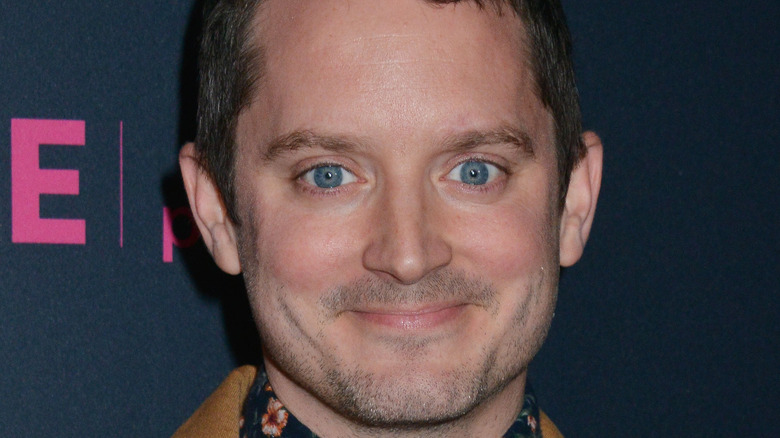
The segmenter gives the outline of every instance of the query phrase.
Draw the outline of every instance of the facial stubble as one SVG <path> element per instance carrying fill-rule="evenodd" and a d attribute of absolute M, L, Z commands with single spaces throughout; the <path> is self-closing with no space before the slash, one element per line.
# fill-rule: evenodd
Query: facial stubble
<path fill-rule="evenodd" d="M 513 317 L 513 330 L 532 331 L 515 337 L 502 349 L 486 342 L 476 358 L 434 375 L 418 370 L 419 364 L 410 363 L 402 377 L 395 374 L 382 376 L 346 362 L 325 347 L 323 329 L 310 335 L 303 329 L 306 325 L 282 297 L 293 292 L 280 284 L 270 284 L 262 278 L 270 278 L 256 251 L 256 233 L 248 220 L 243 228 L 253 229 L 238 241 L 247 243 L 240 248 L 245 274 L 247 287 L 263 345 L 265 360 L 272 362 L 289 379 L 336 413 L 369 430 L 407 430 L 441 428 L 466 416 L 525 372 L 528 364 L 540 347 L 549 326 L 557 288 L 557 278 L 548 278 L 552 269 L 541 269 L 528 281 L 523 300 L 517 304 Z M 320 328 L 338 319 L 344 311 L 369 305 L 379 306 L 400 304 L 413 305 L 450 300 L 469 303 L 496 317 L 500 306 L 497 290 L 490 282 L 469 277 L 460 271 L 443 269 L 430 274 L 413 287 L 403 286 L 369 276 L 324 293 L 318 303 Z M 400 355 L 419 358 L 436 339 L 418 338 L 406 339 L 394 337 L 385 340 L 383 347 L 389 346 Z M 544 312 L 538 325 L 527 327 L 530 312 Z M 268 312 L 278 312 L 284 322 L 280 331 L 280 322 L 262 317 Z M 267 294 L 274 298 L 269 309 L 268 301 L 260 297 Z"/>

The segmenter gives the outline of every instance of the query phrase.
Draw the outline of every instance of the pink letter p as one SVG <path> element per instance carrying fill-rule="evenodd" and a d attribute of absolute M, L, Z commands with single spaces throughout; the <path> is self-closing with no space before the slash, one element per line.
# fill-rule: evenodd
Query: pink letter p
<path fill-rule="evenodd" d="M 173 246 L 181 248 L 187 248 L 192 246 L 197 242 L 200 237 L 200 233 L 194 220 L 190 208 L 186 207 L 180 207 L 171 211 L 168 207 L 163 207 L 163 234 L 162 238 L 163 244 L 163 262 L 168 263 L 173 262 Z M 182 239 L 176 236 L 173 230 L 173 223 L 175 219 L 182 215 L 188 218 L 190 222 L 190 233 L 187 237 Z"/>

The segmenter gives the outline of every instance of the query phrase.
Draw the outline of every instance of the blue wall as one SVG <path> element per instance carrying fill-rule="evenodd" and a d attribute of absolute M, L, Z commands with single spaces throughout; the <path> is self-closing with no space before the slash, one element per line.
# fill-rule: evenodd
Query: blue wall
<path fill-rule="evenodd" d="M 584 260 L 563 274 L 559 306 L 549 339 L 530 371 L 543 407 L 568 436 L 771 436 L 778 426 L 778 278 L 780 174 L 780 49 L 778 2 L 671 2 L 641 2 L 626 9 L 624 1 L 564 2 L 572 28 L 586 128 L 596 130 L 606 143 L 605 176 L 596 222 Z M 190 222 L 178 209 L 185 204 L 176 162 L 178 146 L 193 137 L 194 85 L 193 48 L 200 15 L 192 0 L 116 2 L 0 2 L 0 389 L 0 432 L 5 436 L 169 436 L 235 365 L 259 360 L 240 280 L 218 273 L 200 244 L 189 247 Z M 84 244 L 51 244 L 52 237 L 24 235 L 38 226 L 23 216 L 12 218 L 12 202 L 26 203 L 41 175 L 23 171 L 12 184 L 12 119 L 84 121 L 64 132 L 83 134 L 82 146 L 41 146 L 40 168 L 78 170 L 78 196 L 41 195 L 40 217 L 84 221 Z M 63 123 L 16 124 L 18 133 L 40 137 Z M 163 210 L 174 211 L 173 233 L 164 238 Z M 166 240 L 173 262 L 163 261 Z M 77 229 L 59 236 L 80 237 Z M 174 235 L 182 248 L 170 245 Z"/>

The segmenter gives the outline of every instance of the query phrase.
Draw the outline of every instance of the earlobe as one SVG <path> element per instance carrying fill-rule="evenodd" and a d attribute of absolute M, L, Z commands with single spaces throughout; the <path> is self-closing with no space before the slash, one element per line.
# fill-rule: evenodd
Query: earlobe
<path fill-rule="evenodd" d="M 564 267 L 571 266 L 579 260 L 583 252 L 591 227 L 596 207 L 601 181 L 602 171 L 603 149 L 600 138 L 594 132 L 586 132 L 581 136 L 586 148 L 587 154 L 578 164 L 572 172 L 561 220 L 560 237 L 560 264 Z"/>
<path fill-rule="evenodd" d="M 193 143 L 187 143 L 182 148 L 179 155 L 179 162 L 184 183 L 193 216 L 202 235 L 208 249 L 218 266 L 225 272 L 235 275 L 241 273 L 241 268 L 236 241 L 235 229 L 227 214 L 219 193 L 211 178 L 201 167 L 198 154 Z"/>

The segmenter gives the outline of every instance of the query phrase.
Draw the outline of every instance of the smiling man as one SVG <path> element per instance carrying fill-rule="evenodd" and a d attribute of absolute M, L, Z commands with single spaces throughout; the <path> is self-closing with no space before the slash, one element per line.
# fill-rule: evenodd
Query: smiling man
<path fill-rule="evenodd" d="M 177 436 L 480 436 L 557 436 L 557 429 L 540 413 L 526 382 L 527 367 L 544 340 L 554 312 L 560 268 L 580 259 L 594 214 L 601 173 L 601 143 L 594 133 L 580 134 L 580 117 L 565 20 L 558 1 L 292 0 L 219 0 L 207 18 L 201 54 L 201 87 L 198 140 L 182 149 L 180 162 L 193 213 L 215 262 L 228 273 L 243 274 L 263 347 L 264 369 L 243 368 L 232 375 L 179 431 Z"/>

